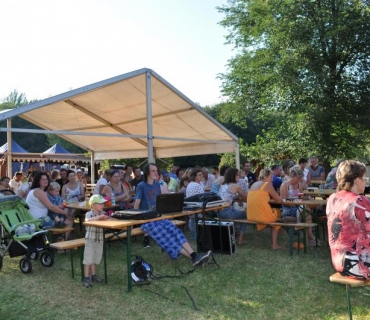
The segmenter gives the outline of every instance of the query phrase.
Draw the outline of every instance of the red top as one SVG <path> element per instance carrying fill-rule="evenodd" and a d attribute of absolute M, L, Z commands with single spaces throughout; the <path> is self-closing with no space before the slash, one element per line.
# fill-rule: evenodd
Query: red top
<path fill-rule="evenodd" d="M 328 200 L 326 211 L 328 220 L 328 225 L 329 243 L 331 251 L 331 256 L 334 267 L 338 272 L 342 272 L 344 267 L 343 262 L 345 253 L 349 252 L 357 255 L 360 260 L 358 264 L 360 274 L 366 278 L 370 278 L 370 235 L 367 234 L 370 232 L 370 201 L 364 196 L 347 191 L 341 191 L 331 195 Z"/>

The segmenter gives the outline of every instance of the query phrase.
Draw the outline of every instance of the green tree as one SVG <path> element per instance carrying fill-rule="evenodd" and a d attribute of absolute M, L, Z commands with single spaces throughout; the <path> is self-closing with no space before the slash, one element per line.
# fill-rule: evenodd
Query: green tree
<path fill-rule="evenodd" d="M 227 42 L 234 45 L 238 54 L 229 61 L 228 72 L 219 76 L 223 81 L 223 93 L 231 100 L 224 110 L 238 123 L 252 114 L 257 121 L 266 117 L 273 113 L 282 117 L 279 126 L 288 131 L 286 136 L 294 134 L 290 120 L 300 126 L 301 136 L 308 143 L 303 150 L 299 145 L 293 150 L 296 155 L 305 150 L 312 151 L 325 158 L 330 159 L 357 154 L 369 144 L 369 128 L 367 121 L 370 115 L 370 110 L 367 106 L 370 96 L 369 85 L 370 55 L 370 14 L 368 1 L 320 0 L 322 1 L 299 0 L 265 1 L 261 0 L 229 0 L 227 5 L 217 8 L 226 16 L 220 23 L 229 30 Z M 274 127 L 265 131 L 264 137 L 256 142 L 256 147 L 264 147 L 261 142 L 269 142 L 281 136 L 282 130 Z M 270 130 L 274 131 L 270 137 L 266 136 Z"/>
<path fill-rule="evenodd" d="M 12 139 L 30 152 L 41 152 L 47 149 L 49 146 L 46 135 L 42 134 L 31 134 L 27 133 L 14 132 L 12 135 Z M 17 90 L 13 90 L 0 104 L 0 110 L 11 109 L 18 108 L 29 104 L 30 103 L 22 92 L 20 95 Z M 19 117 L 13 117 L 12 120 L 12 127 L 16 128 L 31 129 L 41 129 L 34 125 Z M 0 141 L 1 145 L 7 142 L 7 136 L 5 132 L 0 133 Z M 1 121 L 0 124 L 1 127 L 6 127 L 7 125 L 6 121 Z"/>
<path fill-rule="evenodd" d="M 13 90 L 9 95 L 9 96 L 4 99 L 0 105 L 0 110 L 11 109 L 17 108 L 28 104 L 25 94 L 21 93 L 20 95 L 17 90 Z"/>

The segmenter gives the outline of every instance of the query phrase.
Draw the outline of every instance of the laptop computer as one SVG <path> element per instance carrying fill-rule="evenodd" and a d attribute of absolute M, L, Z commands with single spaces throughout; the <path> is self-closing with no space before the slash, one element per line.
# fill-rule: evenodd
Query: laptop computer
<path fill-rule="evenodd" d="M 156 200 L 156 211 L 161 214 L 178 212 L 182 212 L 183 211 L 184 203 L 184 194 L 182 193 L 172 193 L 168 194 L 163 194 L 157 195 Z"/>

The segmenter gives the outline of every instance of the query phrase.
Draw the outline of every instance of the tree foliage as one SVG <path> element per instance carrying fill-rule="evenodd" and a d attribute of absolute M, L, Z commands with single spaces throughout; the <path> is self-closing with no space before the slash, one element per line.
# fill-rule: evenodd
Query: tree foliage
<path fill-rule="evenodd" d="M 320 0 L 321 1 L 298 0 L 266 1 L 262 0 L 229 0 L 227 5 L 218 8 L 226 16 L 220 24 L 229 30 L 227 42 L 235 47 L 239 53 L 229 61 L 228 72 L 219 76 L 223 81 L 223 93 L 229 97 L 230 103 L 224 108 L 237 124 L 251 114 L 256 121 L 274 115 L 279 124 L 266 130 L 257 140 L 255 148 L 266 148 L 266 158 L 269 152 L 281 150 L 288 153 L 314 152 L 323 157 L 330 159 L 346 156 L 350 157 L 361 152 L 370 141 L 368 121 L 370 114 L 370 110 L 367 106 L 370 96 L 369 86 L 370 74 L 370 14 L 368 1 Z M 291 146 L 286 138 L 293 136 Z"/>

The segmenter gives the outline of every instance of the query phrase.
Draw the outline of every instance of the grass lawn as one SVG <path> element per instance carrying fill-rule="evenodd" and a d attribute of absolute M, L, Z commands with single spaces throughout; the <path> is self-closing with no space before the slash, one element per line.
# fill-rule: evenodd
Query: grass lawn
<path fill-rule="evenodd" d="M 215 257 L 221 268 L 211 265 L 195 269 L 193 273 L 186 273 L 192 266 L 189 260 L 182 257 L 174 262 L 152 242 L 151 248 L 143 249 L 141 236 L 133 244 L 133 254 L 141 256 L 154 267 L 154 275 L 158 278 L 149 285 L 140 286 L 134 285 L 131 293 L 127 293 L 125 250 L 121 242 L 114 242 L 108 249 L 108 285 L 96 284 L 93 288 L 85 289 L 79 279 L 79 269 L 75 279 L 71 279 L 69 255 L 55 253 L 55 265 L 50 268 L 42 267 L 39 261 L 34 261 L 32 273 L 25 275 L 19 271 L 19 257 L 12 258 L 5 256 L 3 263 L 3 268 L 0 272 L 0 319 L 175 319 L 348 319 L 344 286 L 328 282 L 328 278 L 334 271 L 330 261 L 328 245 L 317 249 L 310 247 L 307 254 L 288 256 L 288 238 L 286 234 L 279 235 L 279 242 L 285 247 L 283 251 L 270 250 L 269 230 L 258 232 L 248 225 L 245 245 L 237 247 L 236 253 L 232 255 L 224 255 L 216 254 Z M 353 290 L 352 301 L 354 319 L 370 319 L 370 297 L 358 294 Z M 101 263 L 98 270 L 98 275 L 103 276 L 103 267 Z"/>

